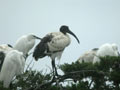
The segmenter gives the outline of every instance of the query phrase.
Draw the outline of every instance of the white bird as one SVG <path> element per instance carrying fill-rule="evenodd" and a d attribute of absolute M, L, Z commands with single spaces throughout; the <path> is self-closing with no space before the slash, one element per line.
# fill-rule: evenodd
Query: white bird
<path fill-rule="evenodd" d="M 85 62 L 89 62 L 93 63 L 94 55 L 95 57 L 98 50 L 98 48 L 94 48 L 94 49 L 87 51 L 79 57 L 78 62 L 80 63 Z"/>
<path fill-rule="evenodd" d="M 32 49 L 35 43 L 35 39 L 40 39 L 40 38 L 32 34 L 27 34 L 29 35 L 25 35 L 19 38 L 16 42 L 13 48 L 10 46 L 12 45 L 7 44 L 9 45 L 6 44 L 0 45 L 0 70 L 1 68 L 3 63 L 6 53 L 9 53 L 7 52 L 11 50 L 11 49 L 19 50 L 17 51 L 23 52 L 23 54 L 27 57 L 28 56 L 28 52 Z"/>
<path fill-rule="evenodd" d="M 32 34 L 28 34 L 30 35 L 25 35 L 19 38 L 16 43 L 14 47 L 12 48 L 10 48 L 10 44 L 8 48 L 8 45 L 1 45 L 0 48 L 0 52 L 1 50 L 0 54 L 1 66 L 0 65 L 1 69 L 0 76 L 0 81 L 3 81 L 4 88 L 5 86 L 6 88 L 10 86 L 9 85 L 11 81 L 15 75 L 19 75 L 20 74 L 24 71 L 25 59 L 27 57 L 28 53 L 33 47 L 35 43 L 35 39 L 40 39 L 40 38 Z"/>
<path fill-rule="evenodd" d="M 9 44 L 3 44 L 1 45 L 0 46 L 0 51 L 7 51 L 11 50 L 12 46 Z"/>
<path fill-rule="evenodd" d="M 19 52 L 23 52 L 23 54 L 27 56 L 29 51 L 32 49 L 35 44 L 35 39 L 42 39 L 32 34 L 27 34 L 29 35 L 25 35 L 19 38 L 16 42 L 13 48 L 16 50 L 21 51 Z"/>
<path fill-rule="evenodd" d="M 106 43 L 107 44 L 103 44 L 99 49 L 97 52 L 96 56 L 94 57 L 93 64 L 97 62 L 100 62 L 100 58 L 98 57 L 111 56 L 119 56 L 118 47 L 116 44 L 112 44 Z"/>
<path fill-rule="evenodd" d="M 68 33 L 74 36 L 78 42 L 79 43 L 80 43 L 78 39 L 74 33 L 70 31 L 68 26 L 63 25 L 63 26 L 60 27 L 60 32 L 53 32 L 48 34 L 44 37 L 42 39 L 40 43 L 36 46 L 34 51 L 33 56 L 34 57 L 36 61 L 40 58 L 42 58 L 46 56 L 50 56 L 52 62 L 51 62 L 52 64 L 53 74 L 58 75 L 55 65 L 55 58 L 60 59 L 63 52 L 65 48 L 69 45 L 71 41 L 69 35 L 66 33 Z"/>
<path fill-rule="evenodd" d="M 7 53 L 12 50 L 12 46 L 8 44 L 3 44 L 1 45 L 0 46 L 0 70 L 1 72 L 2 65 L 4 61 L 4 59 Z"/>
<path fill-rule="evenodd" d="M 12 50 L 7 53 L 2 67 L 0 75 L 0 81 L 3 82 L 3 86 L 6 88 L 8 88 L 14 76 L 22 74 L 24 70 L 25 63 L 25 59 L 23 53 L 16 50 Z"/>

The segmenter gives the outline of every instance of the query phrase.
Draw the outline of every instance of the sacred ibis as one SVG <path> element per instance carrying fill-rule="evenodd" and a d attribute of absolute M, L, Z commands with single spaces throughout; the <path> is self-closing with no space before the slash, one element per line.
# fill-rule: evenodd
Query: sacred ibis
<path fill-rule="evenodd" d="M 36 61 L 40 58 L 42 58 L 46 56 L 49 56 L 51 59 L 52 66 L 53 72 L 54 75 L 58 75 L 55 65 L 55 58 L 60 59 L 63 52 L 65 48 L 69 45 L 71 41 L 69 35 L 66 33 L 68 33 L 74 36 L 78 42 L 79 43 L 80 43 L 79 40 L 75 34 L 71 31 L 70 30 L 68 26 L 64 25 L 60 27 L 60 32 L 55 32 L 49 33 L 44 37 L 41 39 L 40 43 L 36 46 L 34 51 L 33 53 L 33 57 L 34 57 Z"/>
<path fill-rule="evenodd" d="M 96 55 L 96 54 L 98 50 L 98 48 L 94 48 L 94 49 L 86 51 L 86 52 L 79 57 L 78 62 L 80 63 L 85 62 L 89 62 L 93 63 L 93 60 Z"/>
<path fill-rule="evenodd" d="M 21 51 L 19 52 L 23 52 L 24 55 L 28 56 L 28 52 L 32 49 L 35 44 L 35 39 L 42 39 L 32 34 L 27 34 L 29 35 L 24 35 L 17 40 L 13 48 L 16 50 Z"/>
<path fill-rule="evenodd" d="M 100 58 L 98 57 L 111 56 L 119 56 L 118 46 L 117 45 L 113 43 L 114 44 L 105 43 L 107 44 L 104 44 L 101 46 L 100 47 L 96 54 L 96 55 L 93 60 L 93 64 L 97 62 L 100 62 Z"/>
<path fill-rule="evenodd" d="M 24 70 L 25 62 L 25 55 L 24 57 L 23 53 L 13 49 L 14 50 L 9 51 L 6 55 L 4 62 L 1 69 L 0 76 L 0 81 L 3 82 L 3 86 L 6 88 L 8 88 L 14 76 L 16 76 L 22 74 Z"/>
<path fill-rule="evenodd" d="M 2 65 L 4 61 L 4 59 L 7 53 L 12 50 L 12 46 L 9 44 L 3 44 L 1 45 L 0 46 L 0 70 L 1 72 Z"/>

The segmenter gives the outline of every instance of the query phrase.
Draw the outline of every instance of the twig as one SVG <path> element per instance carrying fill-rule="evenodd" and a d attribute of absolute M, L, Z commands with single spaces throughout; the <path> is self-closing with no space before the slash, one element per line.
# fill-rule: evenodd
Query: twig
<path fill-rule="evenodd" d="M 93 81 L 92 79 L 89 85 L 88 84 L 88 88 L 89 90 L 91 86 L 93 82 Z"/>
<path fill-rule="evenodd" d="M 30 65 L 33 61 L 33 57 L 32 59 L 28 65 L 25 71 L 27 71 L 27 70 L 30 66 Z"/>

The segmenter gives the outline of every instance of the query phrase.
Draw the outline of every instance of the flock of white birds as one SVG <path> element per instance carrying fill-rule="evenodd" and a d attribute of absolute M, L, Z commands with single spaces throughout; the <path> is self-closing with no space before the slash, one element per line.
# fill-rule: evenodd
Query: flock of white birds
<path fill-rule="evenodd" d="M 117 44 L 113 43 L 112 44 L 108 43 L 102 45 L 98 48 L 96 48 L 88 51 L 84 53 L 84 54 L 80 56 L 78 60 L 80 63 L 85 62 L 90 62 L 94 64 L 94 63 L 98 62 L 99 64 L 100 60 L 100 57 L 109 56 L 120 56 Z"/>
<path fill-rule="evenodd" d="M 38 39 L 40 40 L 40 42 L 35 48 L 33 53 L 33 57 L 37 60 L 46 56 L 48 56 L 51 58 L 51 62 L 53 71 L 53 75 L 58 75 L 57 70 L 55 66 L 55 58 L 60 58 L 65 48 L 70 45 L 71 41 L 70 37 L 69 37 L 68 33 L 75 37 L 76 41 L 77 40 L 79 44 L 80 42 L 76 35 L 71 31 L 70 30 L 68 26 L 64 25 L 60 27 L 60 32 L 57 32 L 49 33 L 42 38 L 40 38 L 32 34 L 25 35 L 21 37 L 18 39 L 13 47 L 12 46 L 8 44 L 4 44 L 0 45 L 0 82 L 3 82 L 3 87 L 8 88 L 9 88 L 10 84 L 15 76 L 19 75 L 23 73 L 24 73 L 25 62 L 28 56 L 29 51 L 33 48 L 35 44 L 35 40 Z M 99 57 L 102 56 L 107 56 L 105 55 L 114 56 L 119 56 L 118 47 L 116 44 L 105 44 L 97 48 L 93 49 L 88 51 L 81 56 L 80 57 L 78 60 L 80 63 L 85 62 L 90 62 L 95 63 L 100 61 Z"/>
<path fill-rule="evenodd" d="M 25 62 L 25 61 L 27 57 L 28 52 L 32 49 L 35 43 L 35 39 L 39 39 L 38 37 L 32 34 L 28 34 L 30 35 L 26 35 L 19 38 L 14 46 L 15 47 L 11 47 L 11 46 L 6 44 L 0 45 L 0 52 L 4 54 L 0 54 L 1 57 L 0 60 L 1 69 L 0 74 L 0 81 L 3 82 L 3 86 L 6 88 L 8 88 L 10 84 L 14 77 L 14 76 L 22 74 L 24 72 Z"/>

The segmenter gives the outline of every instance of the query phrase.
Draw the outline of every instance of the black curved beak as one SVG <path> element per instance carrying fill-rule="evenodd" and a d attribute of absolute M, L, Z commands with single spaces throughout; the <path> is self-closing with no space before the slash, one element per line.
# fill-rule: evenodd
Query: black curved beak
<path fill-rule="evenodd" d="M 72 31 L 68 30 L 67 32 L 75 37 L 78 42 L 79 43 L 80 43 L 79 39 L 77 37 Z"/>
<path fill-rule="evenodd" d="M 40 39 L 40 40 L 42 39 L 38 37 L 34 35 L 34 36 L 36 39 Z"/>

